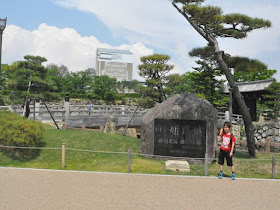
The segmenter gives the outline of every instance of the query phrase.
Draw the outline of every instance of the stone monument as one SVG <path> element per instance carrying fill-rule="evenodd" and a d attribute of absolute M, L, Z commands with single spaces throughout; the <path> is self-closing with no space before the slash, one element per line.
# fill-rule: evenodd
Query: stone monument
<path fill-rule="evenodd" d="M 141 141 L 140 150 L 142 154 L 181 157 L 204 158 L 207 153 L 210 161 L 215 155 L 217 128 L 217 111 L 210 102 L 200 98 L 193 94 L 182 94 L 180 95 L 175 95 L 157 106 L 149 110 L 142 119 L 141 126 Z"/>
<path fill-rule="evenodd" d="M 105 133 L 109 133 L 114 134 L 118 133 L 116 131 L 115 118 L 114 116 L 110 116 L 107 120 L 107 123 L 106 121 L 105 127 L 103 131 Z"/>

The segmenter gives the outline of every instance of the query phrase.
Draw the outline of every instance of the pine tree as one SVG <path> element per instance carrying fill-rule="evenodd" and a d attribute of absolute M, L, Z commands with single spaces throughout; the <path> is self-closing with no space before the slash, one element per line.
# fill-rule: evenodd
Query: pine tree
<path fill-rule="evenodd" d="M 271 22 L 270 21 L 257 18 L 252 18 L 242 14 L 236 14 L 238 13 L 224 15 L 221 8 L 214 6 L 203 6 L 202 3 L 206 0 L 172 0 L 172 4 L 175 8 L 208 43 L 212 47 L 214 48 L 215 58 L 220 68 L 223 72 L 233 92 L 234 97 L 238 104 L 243 117 L 247 140 L 248 152 L 251 157 L 256 157 L 255 148 L 254 130 L 253 129 L 252 120 L 250 114 L 243 98 L 226 63 L 223 58 L 224 52 L 220 50 L 217 38 L 230 38 L 241 39 L 247 37 L 248 32 L 261 28 L 267 28 L 271 26 Z"/>

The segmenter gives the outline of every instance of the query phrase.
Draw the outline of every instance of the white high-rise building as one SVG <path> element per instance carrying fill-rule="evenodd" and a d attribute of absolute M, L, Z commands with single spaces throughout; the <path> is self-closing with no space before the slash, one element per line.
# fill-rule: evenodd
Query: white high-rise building
<path fill-rule="evenodd" d="M 104 75 L 108 75 L 109 77 L 116 78 L 118 82 L 119 81 L 130 81 L 132 80 L 133 60 L 133 54 L 128 50 L 109 49 L 101 48 L 97 48 L 96 59 L 96 75 L 99 76 Z"/>

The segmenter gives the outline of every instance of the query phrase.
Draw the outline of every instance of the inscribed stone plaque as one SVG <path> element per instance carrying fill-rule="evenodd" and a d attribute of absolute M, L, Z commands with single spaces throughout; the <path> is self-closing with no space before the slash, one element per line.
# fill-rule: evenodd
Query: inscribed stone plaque
<path fill-rule="evenodd" d="M 155 123 L 154 128 L 154 154 L 157 155 L 170 156 L 185 157 L 189 157 L 204 158 L 206 149 L 206 121 L 200 120 L 189 120 L 167 119 L 158 119 L 156 118 L 154 122 Z"/>

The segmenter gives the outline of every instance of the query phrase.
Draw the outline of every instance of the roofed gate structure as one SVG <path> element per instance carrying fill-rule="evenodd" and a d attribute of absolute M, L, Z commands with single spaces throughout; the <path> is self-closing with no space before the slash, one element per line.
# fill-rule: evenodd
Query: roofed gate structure
<path fill-rule="evenodd" d="M 240 92 L 244 97 L 245 102 L 247 106 L 249 109 L 251 117 L 253 121 L 258 121 L 257 116 L 257 100 L 261 98 L 266 92 L 266 88 L 275 80 L 272 79 L 270 80 L 264 80 L 248 82 L 237 83 Z M 233 108 L 233 114 L 241 114 L 239 107 L 236 101 L 233 96 L 232 110 Z M 227 86 L 224 92 L 229 95 L 229 86 Z"/>

